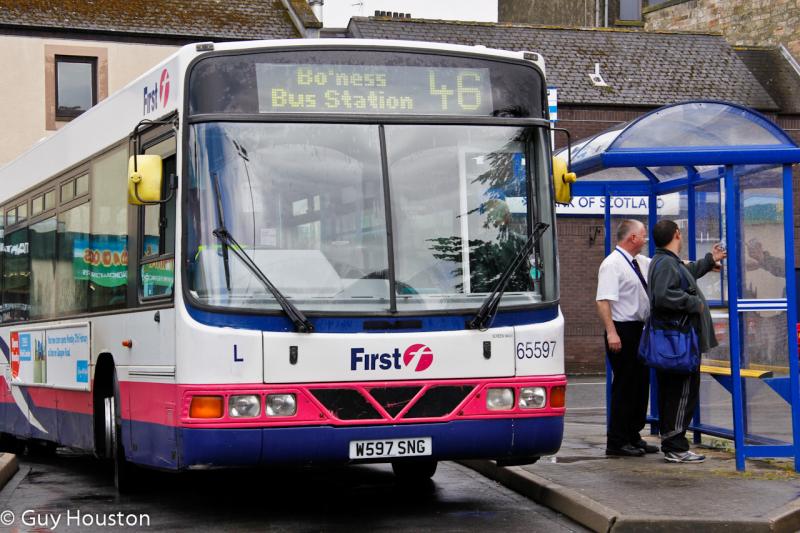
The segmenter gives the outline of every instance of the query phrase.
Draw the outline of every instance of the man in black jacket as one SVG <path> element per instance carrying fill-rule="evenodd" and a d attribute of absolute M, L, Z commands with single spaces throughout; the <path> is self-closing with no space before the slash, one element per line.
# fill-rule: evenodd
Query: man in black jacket
<path fill-rule="evenodd" d="M 680 321 L 687 318 L 698 335 L 701 354 L 718 345 L 714 332 L 711 314 L 703 294 L 695 281 L 716 267 L 717 262 L 726 257 L 724 249 L 716 244 L 711 253 L 695 262 L 684 264 L 679 257 L 682 245 L 682 236 L 677 224 L 670 220 L 660 220 L 653 229 L 653 238 L 657 249 L 649 269 L 648 289 L 651 307 L 651 316 L 657 320 Z M 691 373 L 674 373 L 658 371 L 659 412 L 661 441 L 661 448 L 667 462 L 692 463 L 705 461 L 705 456 L 691 452 L 685 434 L 698 402 L 700 377 L 699 369 Z"/>

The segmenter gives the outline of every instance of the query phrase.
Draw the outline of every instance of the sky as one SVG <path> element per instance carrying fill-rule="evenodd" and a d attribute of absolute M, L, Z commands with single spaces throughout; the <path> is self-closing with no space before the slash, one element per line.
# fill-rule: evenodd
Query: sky
<path fill-rule="evenodd" d="M 376 10 L 410 13 L 412 17 L 438 19 L 486 21 L 497 22 L 497 0 L 325 0 L 323 11 L 324 27 L 346 27 L 351 16 L 372 16 Z"/>

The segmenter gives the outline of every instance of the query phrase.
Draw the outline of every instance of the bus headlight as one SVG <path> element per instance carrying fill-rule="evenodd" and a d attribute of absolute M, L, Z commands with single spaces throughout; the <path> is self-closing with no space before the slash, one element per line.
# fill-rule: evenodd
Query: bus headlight
<path fill-rule="evenodd" d="M 513 408 L 514 402 L 514 393 L 512 388 L 491 388 L 487 390 L 486 401 L 486 408 L 489 410 L 508 410 Z"/>
<path fill-rule="evenodd" d="M 546 403 L 546 390 L 542 387 L 526 387 L 520 389 L 519 407 L 523 409 L 536 409 L 543 408 Z"/>
<path fill-rule="evenodd" d="M 266 399 L 266 412 L 268 416 L 294 416 L 297 411 L 297 404 L 295 394 L 269 394 Z"/>
<path fill-rule="evenodd" d="M 236 395 L 229 398 L 229 416 L 238 418 L 241 417 L 256 417 L 260 415 L 261 410 L 260 397 L 256 395 Z"/>

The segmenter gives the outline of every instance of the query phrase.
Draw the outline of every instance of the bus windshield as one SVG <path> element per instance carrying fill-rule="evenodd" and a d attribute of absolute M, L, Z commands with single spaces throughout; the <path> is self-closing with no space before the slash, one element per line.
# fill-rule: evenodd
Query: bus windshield
<path fill-rule="evenodd" d="M 191 295 L 202 304 L 229 308 L 270 311 L 279 309 L 274 297 L 232 253 L 226 273 L 220 242 L 212 234 L 220 225 L 218 200 L 229 232 L 278 289 L 305 313 L 473 311 L 479 307 L 507 265 L 526 240 L 534 220 L 553 224 L 549 185 L 543 173 L 546 131 L 538 127 L 490 126 L 203 122 L 190 126 L 187 231 L 188 284 Z M 510 281 L 500 307 L 528 305 L 556 299 L 554 245 L 551 232 Z M 219 200 L 214 191 L 215 179 L 220 184 Z"/>

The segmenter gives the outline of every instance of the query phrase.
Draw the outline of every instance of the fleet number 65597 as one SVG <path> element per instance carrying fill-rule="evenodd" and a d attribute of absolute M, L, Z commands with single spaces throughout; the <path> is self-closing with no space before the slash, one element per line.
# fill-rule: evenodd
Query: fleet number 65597
<path fill-rule="evenodd" d="M 546 358 L 553 357 L 555 354 L 556 341 L 530 341 L 526 342 L 518 342 L 516 347 L 517 359 Z"/>

